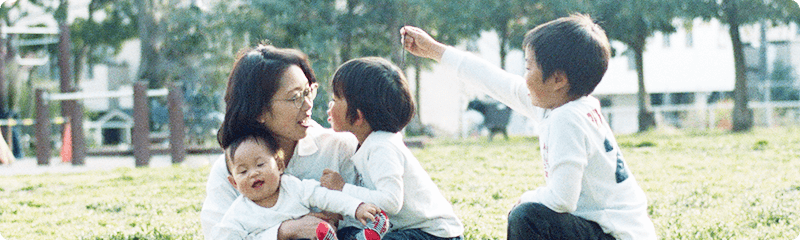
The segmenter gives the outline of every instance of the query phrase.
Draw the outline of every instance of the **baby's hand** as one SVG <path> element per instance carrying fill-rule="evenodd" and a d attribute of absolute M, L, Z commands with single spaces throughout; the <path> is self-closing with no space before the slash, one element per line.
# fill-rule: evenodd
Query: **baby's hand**
<path fill-rule="evenodd" d="M 328 169 L 324 169 L 323 174 L 320 179 L 321 186 L 332 190 L 342 191 L 342 190 L 344 186 L 345 185 L 344 180 L 340 175 L 340 174 L 332 170 Z"/>
<path fill-rule="evenodd" d="M 361 203 L 357 209 L 356 211 L 355 218 L 359 220 L 362 224 L 366 225 L 368 222 L 375 221 L 375 216 L 373 215 L 380 213 L 381 209 L 375 205 L 370 203 Z"/>

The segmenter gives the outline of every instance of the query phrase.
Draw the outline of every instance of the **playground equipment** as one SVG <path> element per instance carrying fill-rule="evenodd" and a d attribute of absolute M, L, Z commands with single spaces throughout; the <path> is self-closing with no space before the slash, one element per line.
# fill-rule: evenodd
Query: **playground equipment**
<path fill-rule="evenodd" d="M 169 89 L 147 89 L 147 82 L 143 81 L 134 82 L 134 91 L 89 92 L 77 92 L 49 94 L 42 89 L 36 89 L 36 116 L 35 125 L 37 148 L 37 165 L 48 165 L 52 150 L 49 143 L 51 136 L 50 130 L 49 103 L 55 101 L 74 101 L 90 99 L 127 97 L 133 95 L 134 104 L 134 111 L 133 115 L 134 123 L 132 135 L 133 153 L 137 167 L 148 166 L 151 154 L 150 137 L 150 112 L 147 97 L 167 96 L 169 112 L 169 126 L 170 132 L 169 136 L 170 154 L 172 158 L 172 163 L 182 163 L 187 152 L 185 144 L 185 126 L 183 112 L 183 95 L 179 87 L 173 84 Z M 71 146 L 62 146 L 72 148 L 71 155 L 71 161 L 73 165 L 83 165 L 86 154 L 83 132 L 82 111 L 74 111 L 80 113 L 69 116 L 72 127 L 71 132 Z M 76 104 L 79 108 L 81 104 Z"/>

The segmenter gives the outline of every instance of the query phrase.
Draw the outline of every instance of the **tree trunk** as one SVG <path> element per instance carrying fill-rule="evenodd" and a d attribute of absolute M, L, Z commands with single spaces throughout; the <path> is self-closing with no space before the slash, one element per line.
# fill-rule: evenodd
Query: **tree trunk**
<path fill-rule="evenodd" d="M 742 44 L 739 31 L 739 23 L 737 7 L 734 1 L 727 0 L 723 2 L 723 10 L 726 15 L 734 53 L 735 71 L 734 106 L 732 113 L 733 125 L 732 130 L 735 132 L 749 131 L 753 125 L 753 116 L 752 111 L 748 106 L 748 96 L 747 87 L 746 68 Z"/>
<path fill-rule="evenodd" d="M 6 86 L 5 73 L 5 68 L 6 48 L 5 39 L 0 38 L 0 113 L 6 113 L 6 95 L 7 90 L 5 86 Z M 0 34 L 2 34 L 2 29 L 0 29 Z"/>
<path fill-rule="evenodd" d="M 157 46 L 156 31 L 158 27 L 155 20 L 153 12 L 153 4 L 152 0 L 140 0 L 136 1 L 139 33 L 141 45 L 141 58 L 137 76 L 139 80 L 144 79 L 149 81 L 149 88 L 156 88 L 161 86 L 161 78 L 159 72 L 159 56 Z"/>
<path fill-rule="evenodd" d="M 354 19 L 354 14 L 355 8 L 357 4 L 357 0 L 347 0 L 346 12 L 343 17 L 344 17 L 343 21 L 340 21 L 339 29 L 341 46 L 340 52 L 341 62 L 346 62 L 352 58 L 351 51 L 352 53 L 352 23 Z"/>
<path fill-rule="evenodd" d="M 637 101 L 638 103 L 638 131 L 642 132 L 646 131 L 655 126 L 655 121 L 653 112 L 650 109 L 650 99 L 645 87 L 644 78 L 643 57 L 644 45 L 646 37 L 644 34 L 638 34 L 636 39 L 637 43 L 631 44 L 634 54 L 638 83 Z"/>
<path fill-rule="evenodd" d="M 500 41 L 500 68 L 506 69 L 506 55 L 508 55 L 508 51 L 506 48 L 508 44 L 508 22 L 512 20 L 508 19 L 509 18 L 498 19 L 496 24 L 498 33 L 497 32 L 497 37 Z"/>
<path fill-rule="evenodd" d="M 498 34 L 499 34 L 500 42 L 499 50 L 500 56 L 500 68 L 505 69 L 506 61 L 507 49 L 509 34 L 508 25 L 509 19 L 505 19 L 502 21 L 500 21 L 498 26 L 500 31 Z"/>
<path fill-rule="evenodd" d="M 73 59 L 73 65 L 74 81 L 76 86 L 79 86 L 83 74 L 83 70 L 84 66 L 87 62 L 86 56 L 88 55 L 88 46 L 84 46 L 77 49 L 76 54 Z M 87 69 L 87 71 L 91 71 L 91 69 Z"/>
<path fill-rule="evenodd" d="M 59 89 L 62 93 L 72 92 L 76 90 L 72 80 L 71 72 L 72 68 L 70 63 L 71 59 L 71 48 L 69 32 L 69 27 L 64 23 L 60 23 L 60 31 L 58 49 L 58 60 L 59 76 L 60 80 Z M 67 100 L 62 102 L 61 115 L 65 117 L 72 116 L 70 110 L 73 109 L 72 104 L 76 104 L 75 100 Z"/>
<path fill-rule="evenodd" d="M 419 61 L 419 58 L 413 58 L 414 72 L 414 79 L 415 83 L 414 96 L 416 112 L 407 127 L 407 134 L 413 136 L 419 136 L 425 134 L 424 130 L 424 126 L 421 121 L 421 115 L 420 117 L 421 110 L 420 97 L 421 83 L 420 79 L 421 71 L 421 61 Z"/>

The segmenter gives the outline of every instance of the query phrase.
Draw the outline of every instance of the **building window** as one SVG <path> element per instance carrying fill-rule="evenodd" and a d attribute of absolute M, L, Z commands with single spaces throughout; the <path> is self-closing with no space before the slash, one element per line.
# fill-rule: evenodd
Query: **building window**
<path fill-rule="evenodd" d="M 611 107 L 612 105 L 612 101 L 610 97 L 602 97 L 604 98 L 600 98 L 600 103 L 602 108 Z"/>
<path fill-rule="evenodd" d="M 659 93 L 651 93 L 650 96 L 651 105 L 655 106 L 662 105 L 663 105 L 664 95 L 665 94 Z"/>
<path fill-rule="evenodd" d="M 691 104 L 694 102 L 695 94 L 690 92 L 683 92 L 679 93 L 671 93 L 669 97 L 670 97 L 670 103 L 673 105 Z"/>

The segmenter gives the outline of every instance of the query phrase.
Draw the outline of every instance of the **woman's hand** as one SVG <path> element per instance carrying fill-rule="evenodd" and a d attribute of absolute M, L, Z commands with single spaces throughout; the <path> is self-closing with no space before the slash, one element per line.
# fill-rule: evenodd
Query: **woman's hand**
<path fill-rule="evenodd" d="M 400 29 L 400 33 L 403 41 L 403 45 L 406 50 L 414 55 L 421 57 L 429 58 L 437 61 L 441 60 L 443 54 L 446 48 L 444 44 L 440 43 L 435 40 L 425 31 L 419 28 L 411 26 L 405 26 Z"/>
<path fill-rule="evenodd" d="M 320 179 L 321 186 L 329 189 L 332 190 L 342 191 L 343 188 L 345 184 L 344 180 L 339 173 L 336 172 L 330 169 L 324 169 L 323 174 Z"/>

